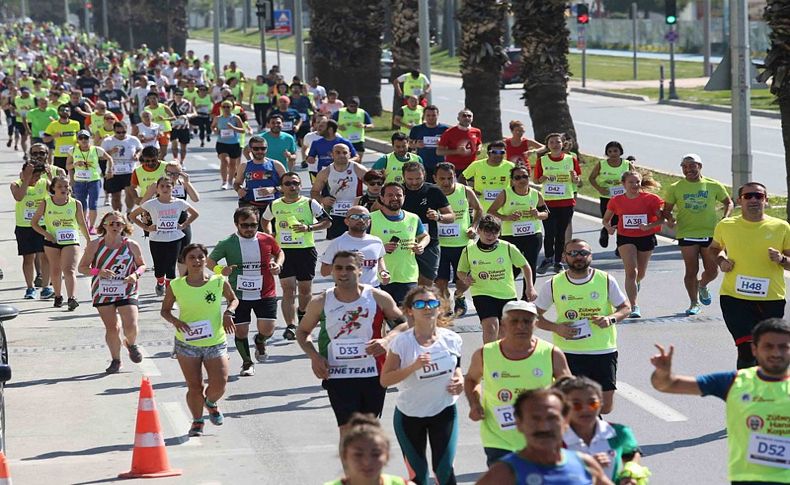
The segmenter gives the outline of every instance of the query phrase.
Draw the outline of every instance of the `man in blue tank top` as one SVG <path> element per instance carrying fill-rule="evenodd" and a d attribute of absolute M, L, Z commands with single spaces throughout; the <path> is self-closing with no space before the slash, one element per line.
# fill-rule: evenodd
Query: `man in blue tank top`
<path fill-rule="evenodd" d="M 252 159 L 241 163 L 236 172 L 234 182 L 234 189 L 239 197 L 239 207 L 251 206 L 257 209 L 259 213 L 259 220 L 262 220 L 262 214 L 273 201 L 281 196 L 281 190 L 280 183 L 282 175 L 286 172 L 285 166 L 281 163 L 266 156 L 268 145 L 265 139 L 257 135 L 250 138 L 249 143 Z"/>
<path fill-rule="evenodd" d="M 556 389 L 536 389 L 522 392 L 514 402 L 517 429 L 526 437 L 527 446 L 520 451 L 507 455 L 492 466 L 489 470 L 476 484 L 480 485 L 538 484 L 611 485 L 612 483 L 594 458 L 584 454 L 563 449 L 563 433 L 568 428 L 570 405 L 562 393 Z"/>

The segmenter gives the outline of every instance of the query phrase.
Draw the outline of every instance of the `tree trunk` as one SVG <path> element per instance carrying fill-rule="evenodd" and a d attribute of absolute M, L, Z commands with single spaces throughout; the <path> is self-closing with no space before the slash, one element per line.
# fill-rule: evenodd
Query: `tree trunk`
<path fill-rule="evenodd" d="M 460 54 L 460 67 L 465 95 L 465 104 L 474 114 L 473 124 L 481 130 L 484 142 L 502 139 L 499 83 L 502 67 L 507 60 L 503 44 L 503 21 L 508 5 L 487 0 L 466 0 L 458 14 L 458 18 L 462 25 L 462 34 Z"/>
<path fill-rule="evenodd" d="M 392 40 L 391 49 L 393 61 L 392 70 L 390 81 L 407 72 L 414 69 L 419 70 L 420 64 L 419 39 L 419 26 L 418 15 L 419 7 L 418 0 L 392 0 L 392 27 Z M 402 101 L 393 91 L 392 106 L 393 119 L 396 111 L 402 105 Z M 391 128 L 396 129 L 394 123 Z"/>
<path fill-rule="evenodd" d="M 567 100 L 567 81 L 570 74 L 568 64 L 569 32 L 565 23 L 566 2 L 562 0 L 513 0 L 512 10 L 516 19 L 512 31 L 515 44 L 522 47 L 522 55 L 524 83 L 524 101 L 529 110 L 535 140 L 542 142 L 549 133 L 556 132 L 565 133 L 571 137 L 576 145 L 576 134 Z"/>
<path fill-rule="evenodd" d="M 358 96 L 363 109 L 373 116 L 380 115 L 382 110 L 381 94 L 381 43 L 380 38 L 384 22 L 383 5 L 381 1 L 362 2 L 351 0 L 337 0 L 330 2 L 323 0 L 309 0 L 311 19 L 309 61 L 313 68 L 313 73 L 327 89 L 336 89 L 346 103 L 351 96 Z"/>

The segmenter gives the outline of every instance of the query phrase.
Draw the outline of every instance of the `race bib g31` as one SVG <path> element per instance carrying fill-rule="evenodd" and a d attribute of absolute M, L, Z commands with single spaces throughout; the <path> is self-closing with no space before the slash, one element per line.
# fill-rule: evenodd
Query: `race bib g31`
<path fill-rule="evenodd" d="M 236 283 L 236 289 L 242 291 L 253 291 L 257 292 L 261 291 L 262 287 L 262 275 L 238 275 Z"/>

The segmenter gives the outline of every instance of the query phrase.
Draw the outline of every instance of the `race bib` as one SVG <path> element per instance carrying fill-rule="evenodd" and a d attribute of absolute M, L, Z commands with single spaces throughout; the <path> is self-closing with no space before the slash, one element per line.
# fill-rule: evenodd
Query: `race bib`
<path fill-rule="evenodd" d="M 91 172 L 90 170 L 78 169 L 80 170 L 75 170 L 75 180 L 78 181 L 89 181 L 91 177 Z"/>
<path fill-rule="evenodd" d="M 189 342 L 212 338 L 213 336 L 213 329 L 210 320 L 203 320 L 189 323 L 188 324 L 190 328 L 183 334 L 185 341 Z"/>
<path fill-rule="evenodd" d="M 76 229 L 72 228 L 63 228 L 56 231 L 56 242 L 59 244 L 63 244 L 72 243 L 77 241 L 77 233 Z"/>
<path fill-rule="evenodd" d="M 133 162 L 120 162 L 116 161 L 113 166 L 113 173 L 118 175 L 122 175 L 131 174 L 133 170 Z M 175 187 L 173 193 L 175 196 Z"/>
<path fill-rule="evenodd" d="M 23 213 L 23 219 L 26 221 L 31 221 L 33 217 L 37 210 L 35 207 L 33 208 L 24 208 Z"/>
<path fill-rule="evenodd" d="M 422 88 L 416 87 L 411 89 L 412 93 L 412 95 L 418 96 L 422 94 Z"/>
<path fill-rule="evenodd" d="M 640 225 L 648 223 L 648 218 L 647 214 L 628 214 L 622 216 L 623 226 L 626 229 L 639 229 Z"/>
<path fill-rule="evenodd" d="M 516 428 L 515 416 L 514 409 L 512 405 L 505 405 L 494 408 L 495 416 L 501 430 L 512 430 Z"/>
<path fill-rule="evenodd" d="M 197 112 L 198 114 L 207 115 L 209 114 L 209 108 L 206 106 L 201 106 L 197 107 Z"/>
<path fill-rule="evenodd" d="M 566 196 L 566 184 L 546 183 L 544 186 L 544 191 L 545 195 L 550 196 Z"/>
<path fill-rule="evenodd" d="M 513 236 L 523 236 L 532 235 L 536 233 L 536 223 L 533 221 L 525 221 L 521 222 L 515 222 L 512 224 Z"/>
<path fill-rule="evenodd" d="M 610 187 L 609 186 L 608 192 L 609 190 L 609 197 L 612 198 L 616 196 L 621 195 L 625 193 L 625 189 L 626 188 L 621 185 Z"/>
<path fill-rule="evenodd" d="M 366 342 L 359 339 L 340 339 L 331 341 L 329 351 L 330 379 L 335 378 L 358 378 L 369 377 L 378 375 L 376 363 L 373 357 L 365 352 Z"/>
<path fill-rule="evenodd" d="M 172 232 L 178 230 L 178 224 L 177 219 L 164 218 L 158 220 L 157 227 L 157 232 L 161 232 L 165 233 Z"/>
<path fill-rule="evenodd" d="M 336 200 L 333 206 L 331 211 L 331 215 L 336 216 L 345 216 L 348 211 L 353 204 L 353 201 L 342 201 Z"/>
<path fill-rule="evenodd" d="M 763 298 L 767 297 L 768 288 L 770 282 L 770 278 L 760 278 L 741 275 L 736 276 L 735 290 L 738 294 L 746 296 Z"/>
<path fill-rule="evenodd" d="M 39 131 L 38 136 L 39 138 L 43 138 L 45 134 L 45 131 Z"/>
<path fill-rule="evenodd" d="M 445 238 L 460 237 L 460 223 L 437 223 L 438 231 L 438 235 L 441 239 L 443 237 Z"/>
<path fill-rule="evenodd" d="M 294 126 L 294 123 L 291 121 L 284 121 L 283 123 L 282 130 L 287 131 L 292 131 Z"/>
<path fill-rule="evenodd" d="M 260 187 L 253 189 L 254 201 L 267 201 L 274 200 L 274 193 L 267 193 L 268 187 Z"/>
<path fill-rule="evenodd" d="M 361 141 L 362 136 L 361 132 L 353 132 L 348 134 L 348 140 L 352 142 L 352 143 L 356 143 Z"/>
<path fill-rule="evenodd" d="M 784 436 L 751 433 L 749 440 L 749 445 L 747 459 L 750 463 L 778 468 L 790 469 L 790 437 Z"/>
<path fill-rule="evenodd" d="M 456 366 L 457 362 L 453 355 L 446 351 L 443 351 L 439 353 L 431 353 L 431 362 L 422 366 L 416 373 L 418 380 L 434 379 L 442 377 L 449 378 Z"/>
<path fill-rule="evenodd" d="M 114 279 L 100 278 L 99 281 L 98 292 L 99 296 L 110 297 L 119 297 L 125 295 L 127 286 L 123 280 L 119 279 Z"/>
<path fill-rule="evenodd" d="M 267 103 L 268 101 L 268 96 L 265 94 L 259 94 L 255 97 L 259 104 L 260 103 Z"/>
<path fill-rule="evenodd" d="M 224 129 L 220 130 L 220 137 L 223 138 L 230 138 L 234 137 L 235 131 L 231 129 Z"/>
<path fill-rule="evenodd" d="M 263 279 L 262 275 L 237 275 L 236 289 L 242 291 L 252 291 L 257 292 L 261 291 Z"/>
<path fill-rule="evenodd" d="M 58 150 L 60 154 L 66 155 L 70 154 L 73 150 L 73 146 L 68 145 L 64 145 L 59 147 L 59 150 Z"/>
<path fill-rule="evenodd" d="M 90 95 L 89 96 L 93 94 L 93 88 L 88 87 L 84 87 L 86 88 L 83 88 L 83 94 L 88 95 Z"/>
<path fill-rule="evenodd" d="M 435 136 L 424 136 L 423 139 L 423 143 L 426 148 L 434 148 L 438 146 L 438 142 L 440 138 L 441 137 Z"/>
<path fill-rule="evenodd" d="M 702 238 L 683 238 L 684 241 L 689 242 L 707 243 L 710 242 L 711 238 L 709 237 L 706 237 Z"/>
<path fill-rule="evenodd" d="M 108 109 L 112 110 L 121 108 L 120 107 L 120 103 L 117 101 L 110 101 L 107 103 Z"/>
<path fill-rule="evenodd" d="M 359 340 L 332 340 L 331 343 L 333 359 L 336 361 L 361 359 L 370 357 L 365 350 L 366 342 Z"/>
<path fill-rule="evenodd" d="M 173 185 L 172 194 L 173 197 L 182 198 L 186 196 L 185 188 L 182 184 L 178 184 L 174 186 Z"/>
<path fill-rule="evenodd" d="M 307 114 L 305 113 L 299 113 L 300 117 L 303 122 L 307 120 Z"/>
<path fill-rule="evenodd" d="M 503 189 L 491 189 L 487 190 L 483 190 L 484 200 L 489 201 L 494 201 L 502 190 Z"/>
<path fill-rule="evenodd" d="M 280 245 L 298 245 L 302 243 L 304 239 L 303 233 L 298 233 L 291 231 L 280 231 Z"/>
<path fill-rule="evenodd" d="M 589 319 L 580 319 L 568 325 L 571 328 L 576 330 L 575 336 L 567 340 L 579 340 L 591 337 L 591 329 Z"/>

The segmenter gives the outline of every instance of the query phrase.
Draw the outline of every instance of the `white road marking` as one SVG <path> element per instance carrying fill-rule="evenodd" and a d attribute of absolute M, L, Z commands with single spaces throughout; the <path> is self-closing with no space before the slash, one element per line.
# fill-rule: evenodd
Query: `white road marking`
<path fill-rule="evenodd" d="M 194 154 L 189 156 L 191 157 L 189 158 L 193 158 L 201 160 L 206 160 L 208 159 L 204 156 L 199 154 Z"/>
<path fill-rule="evenodd" d="M 182 404 L 178 402 L 163 402 L 161 407 L 169 422 L 175 435 L 179 436 L 179 441 L 182 446 L 202 446 L 200 439 L 190 439 L 183 434 L 190 428 L 192 421 L 187 413 L 184 409 Z"/>
<path fill-rule="evenodd" d="M 149 353 L 147 352 L 143 346 L 139 345 L 138 348 L 143 356 L 143 359 L 141 363 L 137 364 L 141 370 L 144 375 L 151 377 L 157 377 L 162 375 L 154 362 L 151 358 Z"/>
<path fill-rule="evenodd" d="M 616 395 L 624 398 L 651 414 L 667 422 L 678 422 L 687 421 L 688 418 L 674 409 L 636 388 L 622 381 L 618 381 Z"/>

